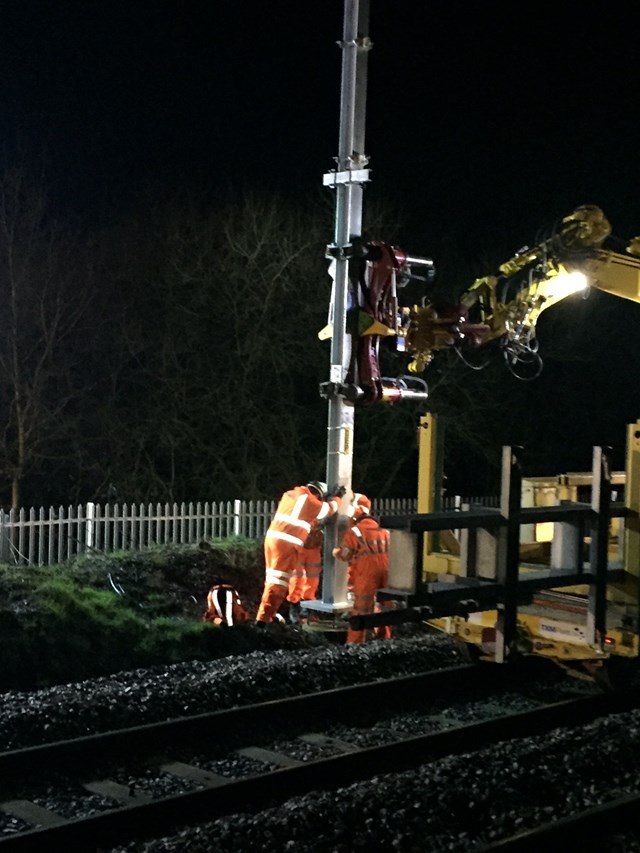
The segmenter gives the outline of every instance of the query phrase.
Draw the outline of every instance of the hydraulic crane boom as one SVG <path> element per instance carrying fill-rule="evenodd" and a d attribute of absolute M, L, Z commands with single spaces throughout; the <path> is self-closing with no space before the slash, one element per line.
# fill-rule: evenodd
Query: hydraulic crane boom
<path fill-rule="evenodd" d="M 545 238 L 532 247 L 525 246 L 500 266 L 495 274 L 478 278 L 454 303 L 431 300 L 427 292 L 436 272 L 431 259 L 408 256 L 402 249 L 377 241 L 353 245 L 350 264 L 348 308 L 346 312 L 346 330 L 351 338 L 349 369 L 337 392 L 356 406 L 426 400 L 429 392 L 423 379 L 418 379 L 439 351 L 454 349 L 462 356 L 492 341 L 499 341 L 510 369 L 517 375 L 517 365 L 528 363 L 538 368 L 526 378 L 536 378 L 543 364 L 537 353 L 536 325 L 541 313 L 576 292 L 591 288 L 640 303 L 640 236 L 630 241 L 622 252 L 607 248 L 612 229 L 600 207 L 584 204 L 556 223 Z M 381 376 L 379 357 L 380 346 L 387 338 L 395 343 L 396 350 L 409 356 L 406 375 L 394 378 Z M 402 293 L 409 280 L 423 281 L 425 292 L 420 304 L 402 305 Z M 322 338 L 333 337 L 332 314 L 328 325 L 318 334 Z M 320 391 L 329 398 L 336 388 L 329 382 Z"/>
<path fill-rule="evenodd" d="M 561 220 L 549 236 L 532 248 L 526 247 L 500 266 L 496 274 L 477 279 L 454 306 L 441 306 L 431 303 L 411 307 L 406 328 L 406 350 L 414 357 L 407 369 L 412 373 L 421 373 L 439 350 L 451 348 L 470 349 L 492 340 L 500 340 L 513 363 L 536 352 L 535 329 L 541 313 L 577 291 L 589 287 L 640 303 L 640 238 L 635 238 L 628 244 L 624 253 L 608 250 L 603 246 L 611 234 L 611 227 L 601 209 L 592 205 L 580 207 Z"/>

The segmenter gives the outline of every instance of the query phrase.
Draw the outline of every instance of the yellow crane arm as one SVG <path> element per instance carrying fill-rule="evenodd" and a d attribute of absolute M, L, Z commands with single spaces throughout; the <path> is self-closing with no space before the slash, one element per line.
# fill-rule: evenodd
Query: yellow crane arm
<path fill-rule="evenodd" d="M 438 350 L 474 348 L 492 340 L 500 339 L 516 360 L 534 342 L 536 323 L 541 313 L 577 291 L 589 287 L 640 303 L 640 237 L 634 238 L 623 253 L 606 250 L 603 245 L 611 233 L 611 227 L 600 207 L 588 205 L 578 208 L 559 222 L 547 238 L 532 248 L 526 247 L 500 266 L 496 274 L 477 279 L 461 296 L 457 305 L 424 304 L 410 309 L 404 331 L 406 351 L 414 358 L 407 368 L 414 373 L 422 372 Z"/>
<path fill-rule="evenodd" d="M 588 277 L 590 286 L 613 295 L 636 302 L 640 302 L 640 257 L 600 250 L 594 258 L 585 262 L 585 273 Z M 640 242 L 636 239 L 635 243 L 640 251 Z"/>

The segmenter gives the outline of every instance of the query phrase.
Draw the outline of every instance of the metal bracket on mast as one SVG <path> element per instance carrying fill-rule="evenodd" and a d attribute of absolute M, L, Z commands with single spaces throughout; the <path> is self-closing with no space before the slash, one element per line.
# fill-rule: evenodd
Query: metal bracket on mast
<path fill-rule="evenodd" d="M 362 184 L 369 181 L 370 169 L 350 169 L 338 172 L 334 170 L 324 174 L 323 179 L 323 185 L 332 188 L 342 184 Z"/>

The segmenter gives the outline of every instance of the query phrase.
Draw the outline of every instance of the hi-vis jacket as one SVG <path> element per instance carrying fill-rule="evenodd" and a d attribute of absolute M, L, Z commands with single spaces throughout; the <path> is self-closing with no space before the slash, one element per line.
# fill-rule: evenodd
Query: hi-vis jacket
<path fill-rule="evenodd" d="M 288 593 L 292 579 L 296 576 L 302 551 L 314 523 L 327 518 L 337 512 L 342 503 L 341 497 L 323 501 L 305 486 L 297 486 L 282 495 L 275 514 L 264 540 L 265 570 L 265 585 L 256 617 L 257 622 L 271 622 Z"/>
<path fill-rule="evenodd" d="M 327 501 L 322 501 L 305 486 L 298 486 L 289 490 L 282 495 L 275 514 L 264 539 L 278 540 L 301 547 L 305 544 L 314 523 L 327 518 L 337 512 L 341 504 L 341 498 L 333 498 Z"/>
<path fill-rule="evenodd" d="M 228 627 L 245 622 L 249 619 L 249 615 L 242 604 L 240 597 L 236 589 L 230 584 L 221 583 L 213 586 L 209 591 L 207 598 L 207 610 L 203 616 L 204 620 Z"/>
<path fill-rule="evenodd" d="M 356 522 L 344 535 L 340 546 L 334 549 L 333 555 L 339 559 L 348 562 L 347 580 L 349 589 L 353 597 L 352 615 L 362 615 L 374 612 L 379 612 L 384 605 L 376 601 L 377 592 L 388 585 L 389 550 L 390 536 L 389 530 L 382 528 L 376 520 L 364 514 Z M 346 640 L 346 644 L 366 642 L 371 632 L 348 628 Z M 384 639 L 391 638 L 391 628 L 387 625 L 374 629 L 375 636 Z"/>
<path fill-rule="evenodd" d="M 363 560 L 368 568 L 374 568 L 387 569 L 389 561 L 389 547 L 390 535 L 388 530 L 381 528 L 376 520 L 368 516 L 364 516 L 345 532 L 340 546 L 334 551 L 333 555 L 355 567 Z"/>

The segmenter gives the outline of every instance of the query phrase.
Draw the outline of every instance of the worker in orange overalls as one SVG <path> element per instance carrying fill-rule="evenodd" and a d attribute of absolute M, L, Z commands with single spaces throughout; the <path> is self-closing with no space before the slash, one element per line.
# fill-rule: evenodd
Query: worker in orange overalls
<path fill-rule="evenodd" d="M 300 601 L 315 600 L 317 595 L 323 564 L 323 558 L 322 554 L 324 538 L 323 529 L 319 522 L 312 526 L 308 537 L 303 546 L 298 552 L 299 562 L 289 584 L 287 599 L 289 603 L 289 621 L 294 624 L 299 624 L 301 614 Z"/>
<path fill-rule="evenodd" d="M 203 620 L 226 627 L 230 627 L 248 621 L 249 615 L 242 603 L 238 592 L 232 585 L 224 583 L 213 585 L 207 595 L 207 609 L 203 616 Z"/>
<path fill-rule="evenodd" d="M 376 602 L 377 591 L 388 585 L 389 553 L 390 534 L 388 530 L 381 528 L 377 521 L 370 516 L 371 502 L 367 496 L 360 493 L 355 493 L 349 512 L 353 523 L 344 534 L 341 545 L 333 549 L 333 557 L 349 563 L 347 579 L 349 591 L 353 597 L 352 615 L 362 615 L 381 611 L 381 605 Z M 370 635 L 367 631 L 348 628 L 346 644 L 366 642 Z M 380 626 L 374 629 L 374 637 L 388 640 L 391 636 L 391 626 Z"/>
<path fill-rule="evenodd" d="M 339 510 L 346 489 L 342 485 L 332 497 L 328 495 L 327 485 L 319 481 L 313 481 L 304 486 L 298 486 L 285 492 L 281 497 L 274 516 L 265 536 L 264 545 L 265 565 L 266 571 L 264 588 L 256 619 L 256 623 L 267 623 L 273 620 L 279 608 L 287 596 L 291 579 L 296 573 L 300 557 L 300 552 L 308 538 L 313 525 L 332 516 Z"/>

